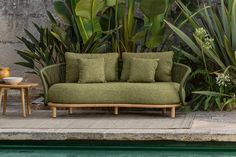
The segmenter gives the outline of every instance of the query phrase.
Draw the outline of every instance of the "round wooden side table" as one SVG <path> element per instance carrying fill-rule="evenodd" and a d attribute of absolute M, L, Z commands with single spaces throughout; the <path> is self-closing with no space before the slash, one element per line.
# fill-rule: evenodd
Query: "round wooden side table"
<path fill-rule="evenodd" d="M 23 117 L 25 117 L 28 115 L 31 115 L 30 100 L 29 94 L 29 90 L 30 88 L 38 86 L 38 84 L 34 83 L 25 83 L 23 82 L 16 85 L 11 85 L 0 83 L 0 109 L 1 107 L 2 97 L 3 99 L 3 116 L 6 112 L 7 102 L 7 91 L 10 90 L 20 90 L 21 100 L 22 113 Z M 27 115 L 26 114 L 26 106 L 27 108 Z"/>

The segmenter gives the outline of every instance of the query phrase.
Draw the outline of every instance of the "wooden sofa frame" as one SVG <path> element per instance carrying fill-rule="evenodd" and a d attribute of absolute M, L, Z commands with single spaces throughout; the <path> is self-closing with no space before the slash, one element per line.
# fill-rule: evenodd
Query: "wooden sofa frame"
<path fill-rule="evenodd" d="M 119 108 L 154 108 L 163 109 L 162 111 L 164 115 L 166 113 L 166 109 L 170 109 L 171 111 L 171 118 L 175 118 L 176 116 L 176 108 L 180 106 L 180 104 L 161 105 L 157 105 L 137 104 L 61 104 L 53 103 L 49 103 L 47 104 L 51 107 L 52 113 L 52 117 L 55 118 L 57 117 L 57 108 L 68 108 L 69 114 L 72 114 L 73 112 L 73 108 L 104 108 L 102 107 L 109 108 L 114 108 L 114 114 L 117 115 L 118 115 L 119 111 Z"/>

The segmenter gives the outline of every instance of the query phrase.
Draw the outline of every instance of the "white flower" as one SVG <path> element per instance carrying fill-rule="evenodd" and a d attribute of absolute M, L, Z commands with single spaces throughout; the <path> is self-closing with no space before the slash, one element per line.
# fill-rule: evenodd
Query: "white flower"
<path fill-rule="evenodd" d="M 202 27 L 195 29 L 195 35 L 200 39 L 206 38 L 205 37 L 207 34 L 206 30 Z"/>
<path fill-rule="evenodd" d="M 230 84 L 231 80 L 230 79 L 230 75 L 228 74 L 220 73 L 222 74 L 218 74 L 216 78 L 216 82 L 218 86 L 222 86 L 226 87 Z"/>
<path fill-rule="evenodd" d="M 197 38 L 202 41 L 202 47 L 204 47 L 206 49 L 214 48 L 212 47 L 214 40 L 214 39 L 210 37 L 210 36 L 206 30 L 202 27 L 199 28 L 195 29 L 195 33 L 194 34 L 196 37 Z"/>

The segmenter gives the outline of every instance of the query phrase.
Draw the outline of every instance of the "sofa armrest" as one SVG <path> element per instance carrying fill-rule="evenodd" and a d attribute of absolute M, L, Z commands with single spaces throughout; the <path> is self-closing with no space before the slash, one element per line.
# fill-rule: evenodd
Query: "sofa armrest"
<path fill-rule="evenodd" d="M 52 85 L 57 83 L 61 83 L 65 82 L 65 65 L 63 62 L 62 64 L 58 64 L 52 65 L 45 67 L 44 68 L 40 70 L 40 76 L 44 90 L 44 98 L 46 104 L 48 101 L 48 90 Z"/>
<path fill-rule="evenodd" d="M 173 82 L 181 83 L 180 84 L 180 86 L 179 93 L 182 104 L 184 105 L 186 104 L 185 101 L 186 94 L 185 93 L 185 87 L 187 79 L 191 72 L 191 68 L 189 66 L 179 63 L 174 63 L 172 71 L 172 76 Z"/>

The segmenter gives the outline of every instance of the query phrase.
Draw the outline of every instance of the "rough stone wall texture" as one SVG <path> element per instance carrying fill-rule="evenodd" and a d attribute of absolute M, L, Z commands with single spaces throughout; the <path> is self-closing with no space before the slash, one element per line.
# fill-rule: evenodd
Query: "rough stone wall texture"
<path fill-rule="evenodd" d="M 33 26 L 32 22 L 37 23 L 42 25 L 46 25 L 48 23 L 48 19 L 46 13 L 47 10 L 52 11 L 54 6 L 52 6 L 53 0 L 0 0 L 0 66 L 7 66 L 11 68 L 11 76 L 23 76 L 26 81 L 40 81 L 37 78 L 25 73 L 26 69 L 20 66 L 13 64 L 21 59 L 17 54 L 15 50 L 24 48 L 23 44 L 20 43 L 16 36 L 24 36 L 24 29 L 27 29 L 36 34 L 36 32 Z"/>

